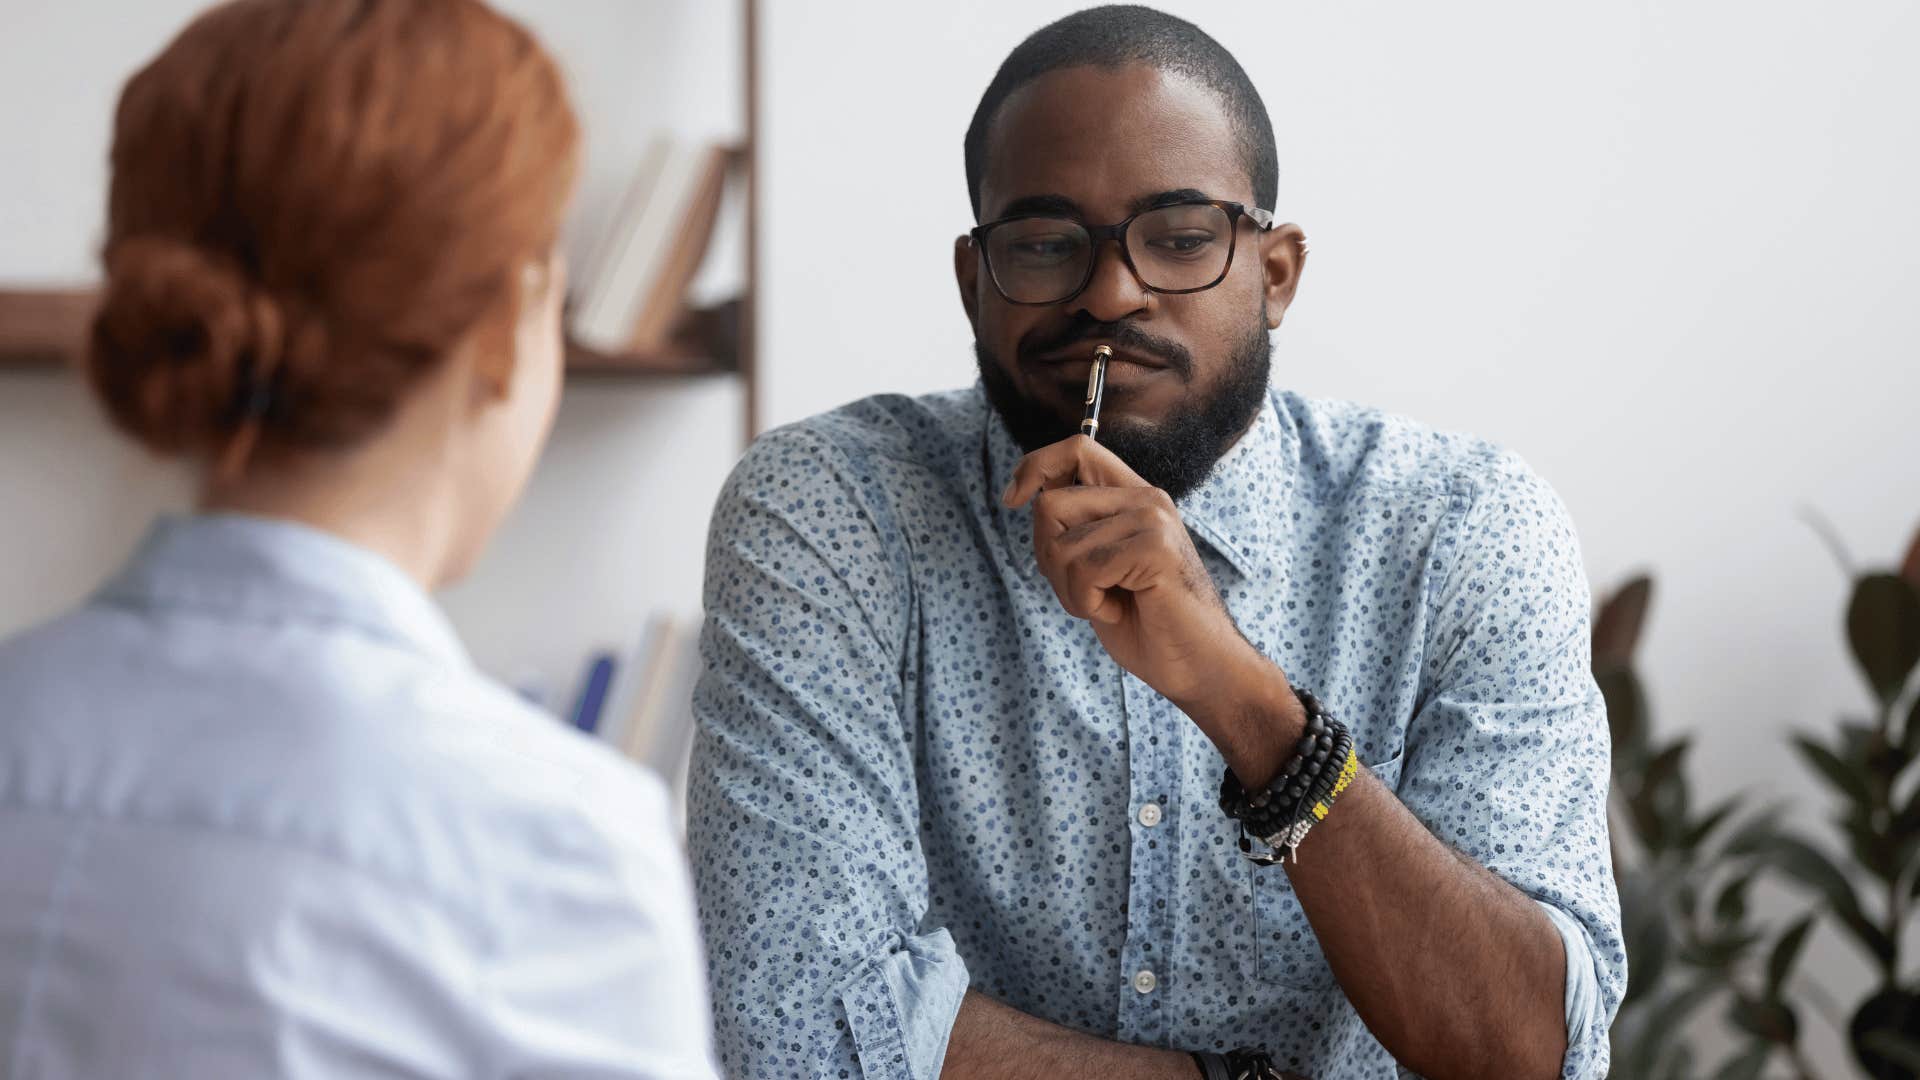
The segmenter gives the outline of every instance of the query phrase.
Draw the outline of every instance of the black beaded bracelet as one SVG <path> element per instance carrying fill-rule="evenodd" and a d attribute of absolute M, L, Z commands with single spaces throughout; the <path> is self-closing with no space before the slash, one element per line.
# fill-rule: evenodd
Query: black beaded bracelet
<path fill-rule="evenodd" d="M 1285 1080 L 1284 1076 L 1272 1062 L 1271 1057 L 1264 1051 L 1252 1048 L 1239 1048 L 1226 1054 L 1198 1051 L 1191 1053 L 1203 1080 Z"/>
<path fill-rule="evenodd" d="M 1263 789 L 1248 792 L 1229 768 L 1223 777 L 1220 801 L 1223 812 L 1242 823 L 1241 850 L 1258 861 L 1272 861 L 1253 854 L 1248 835 L 1270 843 L 1274 837 L 1289 836 L 1288 851 L 1320 815 L 1339 791 L 1355 746 L 1350 732 L 1327 712 L 1322 702 L 1310 692 L 1297 687 L 1293 689 L 1307 714 L 1307 724 L 1289 759 Z"/>
<path fill-rule="evenodd" d="M 1301 775 L 1304 779 L 1288 786 L 1286 790 L 1289 794 L 1297 788 L 1299 793 L 1284 805 L 1284 811 L 1274 817 L 1273 822 L 1281 829 L 1301 819 L 1308 808 L 1329 792 L 1338 772 L 1338 762 L 1343 761 L 1352 739 L 1343 726 L 1327 718 L 1328 730 L 1314 737 L 1314 748 L 1309 757 L 1309 766 L 1302 769 Z"/>
<path fill-rule="evenodd" d="M 1209 1052 L 1195 1051 L 1190 1055 L 1196 1063 L 1202 1080 L 1229 1080 L 1226 1061 L 1223 1055 Z"/>
<path fill-rule="evenodd" d="M 1289 759 L 1262 790 L 1248 792 L 1229 768 L 1223 778 L 1221 802 L 1224 813 L 1248 824 L 1283 828 L 1299 819 L 1303 806 L 1312 805 L 1307 797 L 1320 791 L 1329 775 L 1337 774 L 1343 759 L 1334 755 L 1345 729 L 1327 713 L 1323 704 L 1309 691 L 1297 687 L 1293 690 L 1308 715 L 1305 728 Z"/>

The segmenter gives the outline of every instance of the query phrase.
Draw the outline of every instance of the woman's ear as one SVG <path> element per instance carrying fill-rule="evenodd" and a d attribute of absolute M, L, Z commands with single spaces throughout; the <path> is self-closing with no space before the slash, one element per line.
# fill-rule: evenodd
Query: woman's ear
<path fill-rule="evenodd" d="M 1289 223 L 1264 231 L 1259 235 L 1261 263 L 1265 277 L 1265 291 L 1268 329 L 1278 328 L 1296 293 L 1300 277 L 1303 272 L 1308 249 L 1305 234 L 1299 226 Z"/>
<path fill-rule="evenodd" d="M 956 238 L 954 249 L 954 268 L 963 308 L 971 326 L 977 337 L 978 294 L 977 290 L 980 268 L 980 260 L 970 236 L 964 234 Z"/>
<path fill-rule="evenodd" d="M 513 391 L 515 374 L 525 365 L 565 361 L 564 307 L 567 278 L 565 260 L 556 250 L 543 259 L 526 262 L 514 283 L 518 293 L 510 326 L 493 317 L 483 321 L 463 350 L 462 360 L 472 367 L 476 405 L 493 404 L 506 399 Z"/>

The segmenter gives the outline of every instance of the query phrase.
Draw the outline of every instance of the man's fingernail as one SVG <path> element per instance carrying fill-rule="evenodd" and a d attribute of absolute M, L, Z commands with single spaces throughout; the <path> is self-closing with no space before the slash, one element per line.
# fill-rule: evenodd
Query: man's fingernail
<path fill-rule="evenodd" d="M 1017 484 L 1017 479 L 1011 480 L 1003 491 L 1001 498 L 1003 505 L 1012 505 L 1012 500 Z"/>

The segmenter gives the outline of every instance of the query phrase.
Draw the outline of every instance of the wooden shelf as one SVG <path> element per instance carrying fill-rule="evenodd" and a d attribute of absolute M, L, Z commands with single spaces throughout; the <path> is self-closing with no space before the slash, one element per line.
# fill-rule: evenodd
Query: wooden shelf
<path fill-rule="evenodd" d="M 96 302 L 94 289 L 0 289 L 0 371 L 56 371 L 80 366 Z M 737 307 L 729 305 L 690 314 L 683 338 L 660 350 L 640 353 L 609 354 L 569 340 L 565 352 L 568 373 L 600 377 L 701 376 L 736 374 L 738 355 L 721 326 L 738 318 Z"/>
<path fill-rule="evenodd" d="M 698 350 L 664 350 L 659 352 L 611 354 L 596 350 L 570 339 L 567 343 L 566 371 L 569 377 L 580 375 L 600 377 L 703 376 L 733 374 L 736 370 L 725 360 Z"/>
<path fill-rule="evenodd" d="M 0 370 L 56 370 L 64 366 L 76 366 L 86 341 L 95 301 L 92 289 L 0 290 Z"/>

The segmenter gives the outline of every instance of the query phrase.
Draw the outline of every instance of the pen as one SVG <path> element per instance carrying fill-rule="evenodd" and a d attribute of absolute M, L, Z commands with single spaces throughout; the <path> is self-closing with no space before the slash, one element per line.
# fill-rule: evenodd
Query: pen
<path fill-rule="evenodd" d="M 1105 344 L 1094 348 L 1093 362 L 1089 375 L 1084 417 L 1080 427 L 1081 432 L 1091 439 L 1096 439 L 1099 426 L 1099 415 L 1103 401 L 1107 365 L 1113 350 Z"/>

